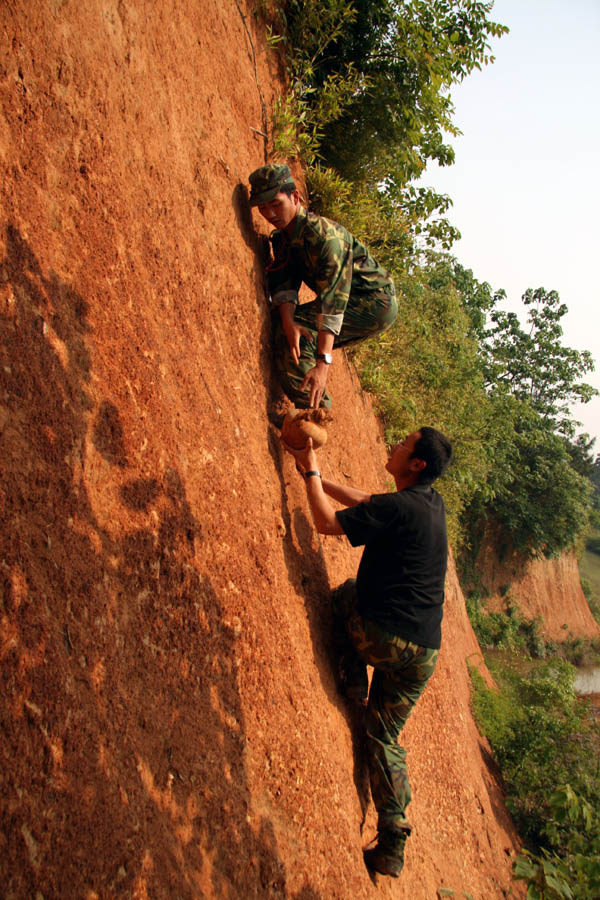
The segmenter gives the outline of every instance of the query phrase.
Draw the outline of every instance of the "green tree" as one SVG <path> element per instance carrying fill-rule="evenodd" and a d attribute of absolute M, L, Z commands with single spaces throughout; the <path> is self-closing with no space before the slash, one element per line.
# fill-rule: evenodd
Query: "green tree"
<path fill-rule="evenodd" d="M 485 374 L 487 386 L 495 390 L 505 390 L 518 399 L 531 405 L 551 428 L 570 436 L 574 435 L 576 426 L 580 424 L 571 418 L 570 405 L 574 402 L 587 402 L 599 392 L 579 379 L 595 367 L 590 351 L 579 351 L 563 346 L 561 340 L 563 333 L 560 321 L 568 311 L 566 304 L 560 302 L 558 292 L 528 289 L 521 299 L 528 311 L 528 328 L 523 328 L 516 313 L 494 309 L 491 313 L 492 328 L 486 334 L 484 344 L 487 360 Z"/>
<path fill-rule="evenodd" d="M 365 186 L 373 195 L 387 194 L 399 215 L 426 246 L 449 247 L 459 234 L 445 216 L 452 201 L 432 190 L 409 184 L 423 172 L 428 159 L 446 166 L 454 161 L 454 153 L 444 136 L 460 134 L 454 123 L 450 88 L 475 69 L 491 61 L 489 39 L 508 30 L 488 18 L 494 3 L 469 0 L 288 0 L 277 5 L 281 37 L 287 42 L 290 91 L 275 107 L 275 152 L 284 156 L 299 156 L 310 169 L 318 158 L 326 169 L 355 188 Z"/>
<path fill-rule="evenodd" d="M 598 455 L 594 461 L 590 475 L 591 480 L 597 493 L 600 493 L 600 455 Z"/>
<path fill-rule="evenodd" d="M 485 444 L 489 403 L 483 384 L 476 340 L 470 333 L 470 323 L 449 273 L 447 260 L 440 257 L 408 273 L 395 273 L 400 313 L 395 325 L 378 340 L 367 342 L 356 351 L 355 357 L 364 387 L 374 395 L 385 426 L 386 438 L 391 444 L 423 423 L 432 423 L 450 436 L 454 445 L 454 462 L 441 484 L 450 516 L 450 530 L 455 546 L 459 543 L 459 517 L 465 505 L 471 501 L 474 492 L 488 481 L 492 461 Z"/>
<path fill-rule="evenodd" d="M 486 520 L 500 526 L 514 547 L 527 555 L 538 553 L 553 556 L 573 546 L 579 535 L 588 527 L 591 499 L 590 483 L 592 442 L 587 435 L 574 437 L 577 424 L 571 417 L 570 406 L 573 401 L 588 401 L 597 391 L 579 379 L 593 368 L 592 355 L 563 346 L 561 320 L 568 310 L 555 291 L 528 290 L 522 298 L 528 313 L 528 326 L 523 328 L 517 315 L 497 309 L 504 292 L 493 293 L 487 284 L 478 284 L 471 273 L 455 266 L 454 275 L 479 343 L 481 365 L 491 412 L 488 419 L 487 452 L 492 457 L 488 482 L 475 491 L 471 505 L 464 515 L 463 526 L 475 550 Z"/>
<path fill-rule="evenodd" d="M 594 457 L 592 451 L 595 444 L 595 439 L 584 433 L 579 435 L 573 440 L 569 441 L 567 446 L 573 468 L 580 474 L 589 479 L 593 486 L 593 480 L 595 465 Z"/>
<path fill-rule="evenodd" d="M 282 34 L 288 49 L 290 89 L 277 108 L 277 151 L 283 155 L 299 155 L 308 166 L 307 180 L 315 210 L 345 223 L 393 274 L 398 290 L 400 312 L 397 325 L 377 342 L 369 342 L 356 354 L 364 385 L 376 395 L 389 440 L 424 421 L 435 422 L 455 440 L 456 464 L 443 485 L 457 539 L 459 515 L 470 540 L 486 519 L 493 518 L 525 553 L 556 553 L 572 544 L 587 520 L 587 482 L 575 468 L 583 466 L 582 447 L 572 440 L 576 429 L 568 408 L 573 400 L 587 400 L 596 392 L 580 378 L 592 368 L 591 355 L 562 347 L 560 321 L 566 310 L 555 292 L 528 291 L 523 299 L 529 311 L 528 330 L 523 329 L 516 314 L 499 311 L 503 296 L 438 249 L 450 247 L 458 232 L 446 219 L 451 199 L 411 184 L 430 158 L 449 165 L 454 155 L 444 136 L 456 134 L 449 88 L 491 60 L 489 40 L 508 30 L 489 19 L 493 3 L 474 0 L 339 0 L 272 0 L 277 6 Z"/>
<path fill-rule="evenodd" d="M 570 460 L 565 441 L 530 415 L 522 415 L 515 431 L 515 467 L 512 471 L 512 480 L 501 488 L 493 504 L 494 512 L 499 515 L 518 546 L 531 550 L 542 550 L 547 556 L 553 556 L 573 546 L 576 539 L 585 529 L 588 521 L 590 494 L 589 482 L 575 471 Z"/>
<path fill-rule="evenodd" d="M 506 294 L 504 290 L 493 291 L 488 282 L 479 282 L 474 276 L 472 270 L 466 268 L 452 258 L 451 263 L 450 275 L 457 290 L 460 294 L 463 306 L 470 318 L 472 331 L 481 345 L 480 351 L 487 355 L 485 348 L 485 341 L 487 333 L 487 323 L 488 317 L 492 310 L 496 308 L 500 302 L 506 298 Z"/>
<path fill-rule="evenodd" d="M 366 79 L 364 88 L 356 91 L 339 115 L 324 126 L 320 152 L 327 165 L 354 181 L 384 181 L 394 195 L 422 172 L 428 160 L 434 159 L 444 166 L 453 162 L 455 154 L 445 140 L 445 134 L 455 135 L 459 133 L 452 119 L 454 110 L 450 97 L 450 87 L 491 60 L 489 38 L 505 33 L 508 29 L 488 19 L 494 3 L 472 0 L 355 0 L 352 4 L 356 14 L 326 50 L 315 59 L 315 82 L 322 87 L 333 74 L 345 71 L 350 64 Z M 293 4 L 301 21 L 311 0 L 297 0 Z"/>
<path fill-rule="evenodd" d="M 600 455 L 597 455 L 591 467 L 590 478 L 593 494 L 592 500 L 593 506 L 593 510 L 591 518 L 592 525 L 596 532 L 600 532 Z M 600 536 L 597 534 L 588 540 L 588 549 L 600 554 Z"/>

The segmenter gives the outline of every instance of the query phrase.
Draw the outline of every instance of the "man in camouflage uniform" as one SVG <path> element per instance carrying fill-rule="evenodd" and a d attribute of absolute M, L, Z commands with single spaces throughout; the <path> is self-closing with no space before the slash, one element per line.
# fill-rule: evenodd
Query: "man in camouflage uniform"
<path fill-rule="evenodd" d="M 377 872 L 397 878 L 403 867 L 405 842 L 412 829 L 405 815 L 411 796 L 404 749 L 398 745 L 399 733 L 433 672 L 439 654 L 448 550 L 444 502 L 431 485 L 446 469 L 452 452 L 449 440 L 433 428 L 422 427 L 393 448 L 385 467 L 394 478 L 397 490 L 387 494 L 371 494 L 322 479 L 311 440 L 302 451 L 291 451 L 305 477 L 308 497 L 317 530 L 322 534 L 346 535 L 353 546 L 365 545 L 356 580 L 349 580 L 334 592 L 333 603 L 338 622 L 344 622 L 341 637 L 338 624 L 338 648 L 342 653 L 342 689 L 351 699 L 366 702 L 365 728 L 372 797 L 378 814 L 378 844 L 364 851 L 365 865 Z M 369 691 L 366 664 L 375 668 Z M 326 496 L 347 507 L 336 512 Z"/>
<path fill-rule="evenodd" d="M 249 177 L 251 188 L 250 203 L 277 229 L 271 236 L 274 258 L 268 269 L 269 290 L 274 308 L 280 311 L 275 323 L 274 344 L 275 363 L 283 389 L 298 408 L 323 406 L 330 409 L 331 401 L 325 387 L 333 349 L 353 343 L 383 332 L 392 324 L 398 312 L 393 283 L 389 275 L 370 255 L 367 249 L 341 225 L 303 210 L 288 165 L 271 164 L 254 171 Z M 302 281 L 317 294 L 316 300 L 299 305 L 298 293 Z"/>

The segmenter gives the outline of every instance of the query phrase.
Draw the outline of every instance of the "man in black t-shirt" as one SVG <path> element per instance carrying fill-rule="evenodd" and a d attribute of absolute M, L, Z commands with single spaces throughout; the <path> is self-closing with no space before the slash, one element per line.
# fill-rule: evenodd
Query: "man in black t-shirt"
<path fill-rule="evenodd" d="M 365 702 L 368 694 L 365 722 L 371 790 L 378 817 L 377 845 L 364 851 L 365 864 L 372 870 L 397 878 L 403 868 L 405 840 L 412 829 L 404 813 L 411 798 L 405 751 L 398 743 L 399 733 L 433 672 L 439 652 L 448 548 L 444 502 L 431 485 L 446 469 L 452 453 L 449 440 L 434 428 L 424 427 L 408 436 L 393 448 L 385 468 L 395 478 L 396 493 L 373 495 L 322 479 L 311 440 L 302 451 L 292 451 L 306 480 L 307 492 L 318 533 L 346 535 L 353 546 L 365 545 L 356 580 L 348 581 L 334 592 L 334 607 L 338 621 L 344 622 L 343 689 L 350 698 Z M 336 512 L 326 495 L 347 507 Z M 366 664 L 375 668 L 369 691 Z"/>

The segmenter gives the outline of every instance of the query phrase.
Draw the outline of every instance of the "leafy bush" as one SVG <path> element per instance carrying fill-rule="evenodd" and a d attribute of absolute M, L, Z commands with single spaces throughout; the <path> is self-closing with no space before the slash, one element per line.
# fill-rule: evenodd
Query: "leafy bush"
<path fill-rule="evenodd" d="M 329 57 L 335 44 L 342 39 L 356 18 L 356 9 L 348 0 L 309 0 L 289 0 L 272 4 L 269 14 L 282 32 L 276 35 L 270 25 L 268 32 L 270 46 L 287 43 L 289 52 L 287 56 L 289 88 L 285 95 L 276 100 L 273 115 L 273 137 L 275 154 L 287 158 L 297 158 L 307 165 L 313 164 L 319 155 L 325 127 L 340 117 L 358 93 L 369 89 L 370 83 L 367 75 L 357 70 L 353 60 L 349 60 L 323 74 L 322 61 L 325 54 Z"/>
<path fill-rule="evenodd" d="M 566 783 L 550 796 L 548 804 L 552 816 L 544 827 L 544 833 L 554 847 L 560 848 L 560 852 L 551 852 L 543 847 L 540 854 L 525 850 L 515 864 L 514 871 L 515 879 L 528 882 L 528 900 L 595 900 L 600 896 L 600 820 L 597 810 L 592 804 L 575 793 L 570 785 Z"/>
<path fill-rule="evenodd" d="M 421 236 L 425 245 L 449 248 L 459 232 L 444 217 L 452 201 L 431 189 L 409 184 L 424 170 L 427 160 L 435 159 L 443 166 L 454 160 L 453 150 L 445 141 L 445 134 L 457 135 L 449 89 L 476 68 L 491 61 L 488 40 L 509 30 L 489 19 L 492 2 L 465 3 L 449 0 L 272 0 L 260 0 L 259 11 L 267 23 L 267 40 L 271 47 L 284 48 L 289 90 L 276 102 L 273 114 L 273 147 L 275 156 L 299 159 L 310 168 L 319 160 L 358 189 L 365 188 L 385 194 L 416 236 Z"/>
<path fill-rule="evenodd" d="M 517 864 L 515 874 L 529 882 L 528 898 L 572 897 L 578 900 L 592 900 L 597 897 L 599 820 L 600 789 L 598 785 L 600 726 L 584 702 L 576 697 L 573 686 L 575 669 L 564 660 L 554 659 L 543 663 L 532 673 L 524 677 L 506 670 L 493 673 L 501 686 L 498 692 L 489 689 L 480 675 L 472 670 L 474 713 L 480 728 L 489 740 L 506 784 L 507 804 L 528 844 L 528 850 Z"/>
<path fill-rule="evenodd" d="M 479 592 L 475 590 L 466 598 L 466 606 L 469 617 L 479 643 L 483 647 L 493 647 L 516 651 L 523 651 L 533 658 L 542 658 L 546 656 L 548 648 L 541 632 L 541 623 L 539 619 L 529 620 L 523 618 L 516 604 L 507 596 L 507 609 L 503 612 L 487 612 L 482 606 Z"/>
<path fill-rule="evenodd" d="M 580 636 L 569 640 L 565 641 L 560 644 L 560 654 L 575 666 L 592 666 L 600 663 L 600 638 L 586 639 Z"/>
<path fill-rule="evenodd" d="M 587 524 L 590 507 L 589 480 L 581 474 L 596 471 L 588 458 L 590 442 L 570 441 L 574 430 L 567 408 L 570 399 L 589 399 L 595 391 L 578 380 L 591 366 L 591 356 L 562 346 L 560 321 L 567 311 L 555 291 L 528 290 L 524 297 L 529 323 L 524 329 L 515 314 L 499 311 L 501 296 L 442 251 L 450 248 L 458 233 L 445 217 L 452 201 L 432 190 L 411 184 L 429 158 L 449 165 L 454 157 L 443 136 L 454 133 L 449 88 L 489 60 L 489 38 L 507 30 L 488 19 L 493 4 L 437 0 L 261 0 L 271 19 L 270 44 L 285 48 L 290 88 L 274 108 L 275 155 L 300 158 L 307 167 L 307 181 L 316 211 L 345 223 L 394 276 L 399 304 L 397 324 L 380 339 L 364 343 L 355 355 L 363 386 L 374 394 L 390 442 L 426 422 L 448 433 L 455 446 L 455 465 L 442 482 L 454 546 L 473 546 L 481 518 L 491 518 L 502 527 L 509 543 L 524 553 L 554 555 L 572 546 Z"/>
<path fill-rule="evenodd" d="M 448 90 L 473 70 L 490 61 L 489 37 L 502 35 L 507 29 L 489 20 L 492 3 L 459 3 L 448 0 L 355 0 L 351 3 L 337 0 L 289 0 L 286 6 L 287 25 L 291 43 L 311 59 L 311 85 L 322 91 L 334 75 L 345 77 L 350 66 L 362 79 L 346 104 L 326 123 L 320 151 L 326 163 L 355 183 L 384 181 L 390 190 L 395 191 L 420 174 L 428 159 L 437 159 L 442 166 L 454 160 L 452 151 L 445 141 L 445 135 L 459 133 L 451 118 L 454 111 Z M 322 19 L 329 17 L 336 23 L 348 9 L 352 10 L 334 36 L 325 43 L 318 37 Z"/>

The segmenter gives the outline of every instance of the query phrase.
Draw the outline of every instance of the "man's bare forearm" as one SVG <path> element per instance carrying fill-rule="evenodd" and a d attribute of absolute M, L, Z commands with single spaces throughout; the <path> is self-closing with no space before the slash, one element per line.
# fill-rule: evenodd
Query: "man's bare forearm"
<path fill-rule="evenodd" d="M 279 312 L 282 323 L 284 325 L 287 323 L 292 323 L 294 320 L 296 304 L 292 302 L 286 302 L 279 305 Z"/>
<path fill-rule="evenodd" d="M 321 534 L 342 535 L 344 532 L 335 515 L 335 511 L 327 499 L 325 495 L 321 479 L 316 476 L 310 476 L 306 479 L 307 487 L 307 494 L 314 521 L 317 531 Z"/>
<path fill-rule="evenodd" d="M 371 494 L 358 489 L 343 485 L 340 485 L 325 479 L 321 483 L 326 494 L 347 507 L 355 506 L 362 502 L 368 502 L 371 498 Z"/>
<path fill-rule="evenodd" d="M 318 353 L 322 353 L 332 354 L 335 336 L 332 332 L 322 330 L 318 332 Z"/>
<path fill-rule="evenodd" d="M 335 509 L 328 500 L 328 496 L 347 507 L 355 506 L 361 502 L 369 500 L 371 495 L 355 488 L 340 485 L 320 477 L 317 459 L 313 446 L 312 439 L 309 438 L 306 447 L 300 450 L 295 450 L 284 443 L 287 450 L 295 457 L 301 472 L 314 474 L 305 475 L 308 498 L 317 531 L 322 534 L 329 534 L 340 535 L 345 533 L 335 514 Z"/>

